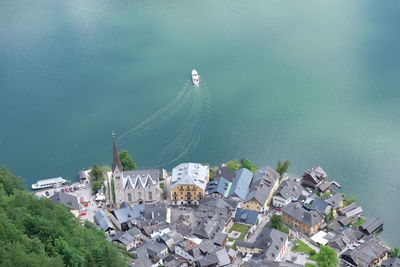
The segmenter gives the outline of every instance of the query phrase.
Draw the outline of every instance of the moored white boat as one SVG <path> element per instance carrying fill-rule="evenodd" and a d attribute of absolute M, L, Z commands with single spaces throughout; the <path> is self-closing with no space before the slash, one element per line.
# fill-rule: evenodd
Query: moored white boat
<path fill-rule="evenodd" d="M 53 178 L 41 180 L 37 181 L 36 183 L 31 186 L 33 190 L 48 188 L 52 187 L 56 187 L 64 185 L 67 181 L 61 177 L 55 177 L 57 178 Z"/>
<path fill-rule="evenodd" d="M 199 77 L 198 73 L 194 68 L 192 71 L 192 83 L 197 86 L 199 86 L 200 80 L 199 82 Z"/>

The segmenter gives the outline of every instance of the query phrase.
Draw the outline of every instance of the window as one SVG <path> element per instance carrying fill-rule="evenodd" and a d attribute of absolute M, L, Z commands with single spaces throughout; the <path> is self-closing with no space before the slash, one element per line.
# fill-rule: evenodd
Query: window
<path fill-rule="evenodd" d="M 148 195 L 149 200 L 152 200 L 152 192 L 150 191 L 149 190 Z"/>
<path fill-rule="evenodd" d="M 132 200 L 131 193 L 128 193 L 128 202 L 132 202 Z"/>

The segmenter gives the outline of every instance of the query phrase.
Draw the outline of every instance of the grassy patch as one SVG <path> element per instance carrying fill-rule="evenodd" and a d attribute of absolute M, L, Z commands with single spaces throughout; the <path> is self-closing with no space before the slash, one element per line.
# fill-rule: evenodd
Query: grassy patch
<path fill-rule="evenodd" d="M 293 252 L 302 252 L 306 254 L 310 255 L 311 251 L 314 251 L 311 248 L 302 241 L 298 239 L 294 243 L 294 245 L 292 249 Z"/>
<path fill-rule="evenodd" d="M 357 226 L 357 227 L 362 225 L 366 220 L 366 218 L 362 217 L 356 222 L 352 224 L 355 226 Z"/>
<path fill-rule="evenodd" d="M 160 183 L 159 185 L 161 189 L 164 189 L 164 183 Z"/>
<path fill-rule="evenodd" d="M 286 225 L 281 225 L 280 229 L 278 229 L 278 230 L 287 234 L 289 233 L 289 227 L 285 226 Z"/>
<path fill-rule="evenodd" d="M 231 233 L 233 231 L 239 232 L 241 233 L 239 237 L 238 236 L 237 240 L 243 240 L 250 227 L 245 225 L 239 224 L 235 224 L 229 229 L 228 233 Z"/>
<path fill-rule="evenodd" d="M 316 265 L 308 263 L 307 264 L 306 262 L 305 267 L 316 267 Z"/>

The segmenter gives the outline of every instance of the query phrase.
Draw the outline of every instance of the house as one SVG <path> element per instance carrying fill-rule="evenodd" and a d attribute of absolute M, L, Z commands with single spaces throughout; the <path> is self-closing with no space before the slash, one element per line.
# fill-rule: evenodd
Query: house
<path fill-rule="evenodd" d="M 369 235 L 379 232 L 383 230 L 383 226 L 384 222 L 381 218 L 370 217 L 372 218 L 368 218 L 360 227 L 360 230 Z"/>
<path fill-rule="evenodd" d="M 135 238 L 128 232 L 119 232 L 112 236 L 112 243 L 128 251 L 134 247 Z"/>
<path fill-rule="evenodd" d="M 257 224 L 257 219 L 259 214 L 257 211 L 239 208 L 238 207 L 235 213 L 234 222 L 244 224 L 250 225 L 252 226 Z"/>
<path fill-rule="evenodd" d="M 214 244 L 221 247 L 224 247 L 227 241 L 228 235 L 229 234 L 224 233 L 221 233 L 217 234 L 213 240 Z"/>
<path fill-rule="evenodd" d="M 195 256 L 193 250 L 198 244 L 189 239 L 185 239 L 177 243 L 175 247 L 175 254 L 191 262 L 194 262 L 195 260 Z"/>
<path fill-rule="evenodd" d="M 283 222 L 311 236 L 317 233 L 324 219 L 318 211 L 314 210 L 309 210 L 303 207 L 303 205 L 297 202 L 292 202 L 282 208 L 282 214 Z"/>
<path fill-rule="evenodd" d="M 302 180 L 301 182 L 304 187 L 308 187 L 323 192 L 327 191 L 330 187 L 332 183 L 324 180 L 327 178 L 327 175 L 323 169 L 320 166 L 306 170 L 303 176 L 302 175 Z"/>
<path fill-rule="evenodd" d="M 332 248 L 338 253 L 342 252 L 345 249 L 353 245 L 359 240 L 362 238 L 362 234 L 360 237 L 355 229 L 351 228 L 346 228 L 336 234 L 336 236 L 329 240 L 327 244 L 328 246 Z"/>
<path fill-rule="evenodd" d="M 231 169 L 227 167 L 222 166 L 217 169 L 214 179 L 216 179 L 222 177 L 228 181 L 231 182 L 233 182 L 236 176 L 236 172 Z"/>
<path fill-rule="evenodd" d="M 362 207 L 358 206 L 354 201 L 353 203 L 338 210 L 338 214 L 342 216 L 349 217 L 354 217 L 362 214 L 363 212 L 363 211 Z"/>
<path fill-rule="evenodd" d="M 175 245 L 181 241 L 184 240 L 183 236 L 181 234 L 174 230 L 173 230 L 169 232 L 168 233 L 161 236 L 160 236 L 159 240 L 166 244 L 170 252 L 174 253 L 175 251 Z"/>
<path fill-rule="evenodd" d="M 276 193 L 273 197 L 273 198 L 272 202 L 274 207 L 282 208 L 283 207 L 290 203 L 290 202 L 298 200 L 299 196 L 302 194 L 303 188 L 299 183 L 292 179 L 287 179 L 283 181 L 282 181 L 277 190 L 276 189 Z"/>
<path fill-rule="evenodd" d="M 343 208 L 344 204 L 343 197 L 341 193 L 335 193 L 335 194 L 325 199 L 325 201 L 331 205 L 332 207 L 332 211 L 335 218 L 337 215 L 337 211 L 342 208 Z"/>
<path fill-rule="evenodd" d="M 103 210 L 98 210 L 94 215 L 94 222 L 99 226 L 101 230 L 110 234 L 111 233 L 115 232 L 115 227 L 111 222 L 109 218 L 105 213 Z"/>
<path fill-rule="evenodd" d="M 246 197 L 244 205 L 244 208 L 254 210 L 259 212 L 263 212 L 268 210 L 268 206 L 276 189 L 278 188 L 280 175 L 276 171 L 269 167 L 264 167 L 259 169 L 255 172 L 252 180 L 250 186 L 249 191 Z"/>
<path fill-rule="evenodd" d="M 312 209 L 318 211 L 323 217 L 328 214 L 329 214 L 332 208 L 332 207 L 330 204 L 314 195 L 310 197 L 309 197 L 304 201 L 303 206 L 307 209 Z"/>
<path fill-rule="evenodd" d="M 229 181 L 223 177 L 218 177 L 220 178 L 216 178 L 208 183 L 207 188 L 207 194 L 212 196 L 215 197 L 228 197 L 232 184 L 233 183 Z"/>
<path fill-rule="evenodd" d="M 79 203 L 77 197 L 60 191 L 52 195 L 49 199 L 53 201 L 54 203 L 66 206 L 69 210 L 73 211 L 73 210 L 77 211 L 81 210 L 80 209 Z"/>
<path fill-rule="evenodd" d="M 120 208 L 113 211 L 112 212 L 115 218 L 111 217 L 110 218 L 117 227 L 119 229 L 123 231 L 130 229 L 133 225 L 137 224 L 137 219 L 138 219 L 143 216 L 145 207 L 142 203 L 141 205 L 131 206 L 125 206 L 124 208 Z"/>
<path fill-rule="evenodd" d="M 232 185 L 229 193 L 228 196 L 233 197 L 239 198 L 241 201 L 245 201 L 248 193 L 249 191 L 249 187 L 252 181 L 253 175 L 253 173 L 247 169 L 246 168 L 242 168 L 236 172 L 236 177 Z"/>
<path fill-rule="evenodd" d="M 256 238 L 255 242 L 252 243 L 239 240 L 240 241 L 236 241 L 237 251 L 243 254 L 254 254 L 271 261 L 277 261 L 281 260 L 285 252 L 288 247 L 288 235 L 284 233 L 274 229 L 265 226 L 261 231 Z"/>
<path fill-rule="evenodd" d="M 118 155 L 117 145 L 113 134 L 113 151 L 112 174 L 111 178 L 114 182 L 115 194 L 115 205 L 119 205 L 124 202 L 128 202 L 130 205 L 137 204 L 154 204 L 160 202 L 162 190 L 159 185 L 159 180 L 165 178 L 166 174 L 165 170 L 150 169 L 148 170 L 135 170 L 123 171 L 121 162 Z"/>
<path fill-rule="evenodd" d="M 358 246 L 353 246 L 346 250 L 341 256 L 343 262 L 349 266 L 354 267 L 362 267 L 377 266 L 381 266 L 382 262 L 387 259 L 390 251 L 390 249 L 379 240 L 375 237 L 369 237 L 364 240 L 360 240 Z"/>
<path fill-rule="evenodd" d="M 205 256 L 197 262 L 200 267 L 210 267 L 219 266 L 223 267 L 226 266 L 230 266 L 231 262 L 231 261 L 227 252 L 225 248 L 221 248 L 221 249 L 211 254 Z"/>
<path fill-rule="evenodd" d="M 183 163 L 180 164 L 172 170 L 171 185 L 171 199 L 173 205 L 198 205 L 200 200 L 204 195 L 209 178 L 209 169 L 208 165 L 204 165 L 197 163 Z"/>
<path fill-rule="evenodd" d="M 400 257 L 395 257 L 397 258 L 391 258 L 384 261 L 383 261 L 381 266 L 384 267 L 400 267 Z"/>
<path fill-rule="evenodd" d="M 257 257 L 258 258 L 252 258 L 248 261 L 244 263 L 244 267 L 261 267 L 259 266 L 268 267 L 303 267 L 303 265 L 301 265 L 293 263 L 285 262 L 271 261 L 264 258 L 265 259 L 261 259 Z"/>

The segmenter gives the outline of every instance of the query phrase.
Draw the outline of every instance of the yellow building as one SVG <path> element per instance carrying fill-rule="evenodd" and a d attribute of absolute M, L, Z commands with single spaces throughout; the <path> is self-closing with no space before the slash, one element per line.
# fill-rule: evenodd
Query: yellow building
<path fill-rule="evenodd" d="M 257 170 L 253 177 L 248 194 L 247 195 L 246 200 L 244 204 L 244 208 L 254 210 L 259 212 L 263 212 L 268 210 L 268 206 L 272 199 L 274 193 L 279 185 L 279 179 L 280 175 L 276 171 L 269 167 L 264 167 Z"/>
<path fill-rule="evenodd" d="M 284 223 L 290 225 L 295 229 L 305 233 L 310 236 L 316 234 L 319 230 L 319 228 L 322 223 L 324 219 L 316 210 L 308 210 L 303 207 L 299 202 L 292 202 L 282 208 L 282 218 Z"/>
<path fill-rule="evenodd" d="M 198 205 L 200 200 L 204 195 L 209 178 L 209 166 L 197 163 L 182 163 L 177 166 L 172 170 L 171 185 L 171 201 L 173 205 Z"/>

